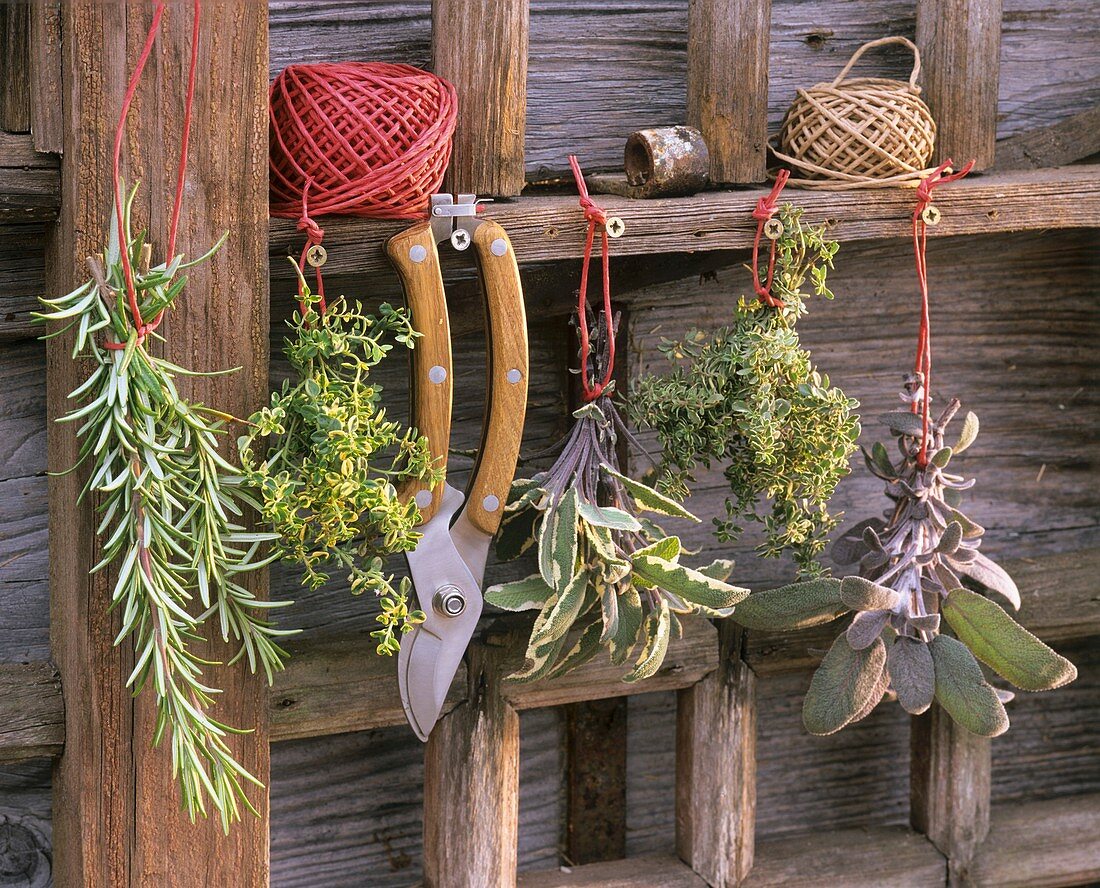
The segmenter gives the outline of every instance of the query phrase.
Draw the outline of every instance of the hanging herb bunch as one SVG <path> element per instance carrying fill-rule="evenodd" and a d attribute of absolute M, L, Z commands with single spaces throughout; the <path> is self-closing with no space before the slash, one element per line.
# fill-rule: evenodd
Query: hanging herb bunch
<path fill-rule="evenodd" d="M 610 304 L 607 233 L 603 232 L 604 306 L 597 320 L 600 331 L 590 343 L 586 285 L 595 228 L 608 220 L 588 197 L 576 158 L 571 159 L 589 224 L 578 309 L 581 383 L 585 404 L 572 414 L 576 421 L 551 469 L 514 483 L 499 537 L 497 554 L 504 559 L 515 558 L 537 543 L 539 572 L 523 580 L 494 586 L 486 591 L 486 601 L 508 611 L 538 610 L 522 671 L 513 677 L 528 680 L 564 674 L 606 650 L 612 663 L 622 666 L 633 656 L 635 664 L 623 680 L 637 681 L 653 675 L 663 662 L 670 638 L 681 631 L 679 615 L 727 616 L 748 591 L 725 583 L 733 563 L 719 560 L 698 571 L 679 563 L 682 547 L 678 537 L 666 534 L 643 513 L 697 519 L 673 499 L 621 473 L 617 451 L 620 439 L 636 444 L 612 400 L 615 329 Z M 570 644 L 569 629 L 579 627 Z"/>
<path fill-rule="evenodd" d="M 689 331 L 681 341 L 663 343 L 660 351 L 676 365 L 668 373 L 646 375 L 637 382 L 630 398 L 630 418 L 641 428 L 655 429 L 662 448 L 658 487 L 680 498 L 687 496 L 699 467 L 722 466 L 730 488 L 725 518 L 713 518 L 719 541 L 737 540 L 748 522 L 761 522 L 765 538 L 756 551 L 770 558 L 790 551 L 804 576 L 820 574 L 816 561 L 837 521 L 826 506 L 840 479 L 847 474 L 859 431 L 857 404 L 816 369 L 807 350 L 801 347 L 795 324 L 806 312 L 807 285 L 815 295 L 833 299 L 825 281 L 839 245 L 825 237 L 824 226 L 806 226 L 800 209 L 787 205 L 776 211 L 775 202 L 786 178 L 781 175 L 772 193 L 761 201 L 755 214 L 759 222 L 752 266 L 757 298 L 740 299 L 731 325 L 709 332 Z M 771 254 L 766 264 L 757 256 L 761 232 L 771 237 Z"/>
<path fill-rule="evenodd" d="M 966 174 L 945 175 L 943 166 L 918 189 L 918 208 L 914 216 L 918 276 L 922 297 L 922 319 L 915 372 L 907 376 L 901 398 L 907 408 L 879 417 L 896 438 L 896 458 L 882 442 L 863 452 L 868 470 L 883 482 L 891 504 L 884 517 L 862 521 L 835 541 L 831 554 L 840 565 L 859 563 L 858 575 L 753 594 L 737 611 L 738 620 L 750 628 L 779 630 L 801 628 L 828 622 L 850 611 L 855 613 L 846 630 L 835 640 L 812 679 L 803 707 L 804 726 L 814 734 L 830 734 L 867 716 L 889 692 L 908 713 L 920 714 L 936 702 L 962 727 L 981 736 L 998 736 L 1010 726 L 1004 706 L 1013 693 L 995 688 L 985 678 L 979 661 L 1015 687 L 1032 692 L 1056 688 L 1076 678 L 1076 668 L 1021 626 L 988 594 L 995 593 L 1017 610 L 1022 602 L 1011 576 L 978 550 L 985 530 L 961 511 L 962 496 L 975 482 L 949 471 L 951 461 L 975 442 L 979 426 L 976 415 L 968 412 L 954 445 L 945 445 L 946 428 L 961 407 L 955 399 L 934 419 L 931 413 L 931 358 L 927 281 L 925 276 L 923 213 L 934 185 Z"/>
<path fill-rule="evenodd" d="M 385 569 L 385 556 L 413 549 L 418 539 L 419 511 L 413 499 L 399 496 L 402 485 L 412 480 L 438 483 L 442 473 L 432 462 L 426 438 L 388 418 L 381 404 L 382 387 L 369 381 L 371 372 L 397 344 L 412 349 L 416 335 L 404 310 L 384 302 L 373 315 L 341 298 L 326 306 L 322 296 L 311 293 L 297 263 L 292 262 L 299 276 L 299 308 L 288 322 L 292 334 L 285 339 L 284 351 L 297 376 L 272 393 L 270 405 L 251 416 L 249 432 L 239 442 L 246 483 L 255 492 L 263 519 L 279 534 L 275 547 L 277 555 L 301 566 L 303 584 L 315 590 L 329 580 L 331 567 L 347 573 L 353 595 L 370 591 L 380 598 L 379 629 L 373 632 L 379 654 L 396 653 L 400 636 L 425 617 L 408 606 L 409 579 L 398 582 Z"/>

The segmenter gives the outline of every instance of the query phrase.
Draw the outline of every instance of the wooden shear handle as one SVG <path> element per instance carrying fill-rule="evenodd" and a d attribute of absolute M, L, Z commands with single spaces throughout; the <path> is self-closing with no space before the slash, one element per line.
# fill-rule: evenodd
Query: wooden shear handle
<path fill-rule="evenodd" d="M 527 403 L 528 381 L 528 346 L 525 310 L 517 262 L 509 239 L 503 227 L 486 218 L 474 228 L 473 245 L 483 281 L 487 319 L 488 395 L 482 441 L 467 500 L 466 512 L 472 524 L 487 535 L 495 534 L 500 524 L 518 460 Z"/>
<path fill-rule="evenodd" d="M 412 352 L 411 425 L 427 438 L 434 465 L 446 467 L 449 444 L 452 406 L 452 364 L 449 320 L 437 248 L 429 222 L 424 221 L 392 237 L 386 244 L 386 252 L 400 276 L 413 327 L 420 335 Z M 415 497 L 421 512 L 421 525 L 433 517 L 440 506 L 443 489 L 442 482 L 433 489 L 423 482 L 409 481 L 399 493 L 404 501 Z"/>

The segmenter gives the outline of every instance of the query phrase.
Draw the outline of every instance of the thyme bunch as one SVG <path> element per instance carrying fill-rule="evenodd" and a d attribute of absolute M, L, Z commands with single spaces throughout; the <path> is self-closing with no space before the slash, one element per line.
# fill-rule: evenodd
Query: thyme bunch
<path fill-rule="evenodd" d="M 604 648 L 614 665 L 623 665 L 642 644 L 625 681 L 638 681 L 653 675 L 662 664 L 671 637 L 681 633 L 680 615 L 727 616 L 748 591 L 725 583 L 733 563 L 719 560 L 697 571 L 678 563 L 683 550 L 679 537 L 666 534 L 642 512 L 699 520 L 673 499 L 621 473 L 617 451 L 619 439 L 636 444 L 612 400 L 612 382 L 596 398 L 574 412 L 575 424 L 560 447 L 560 453 L 550 470 L 513 483 L 496 549 L 502 559 L 516 558 L 537 542 L 539 572 L 525 579 L 490 587 L 485 600 L 506 611 L 538 610 L 527 649 L 525 668 L 513 677 L 524 680 L 559 676 L 593 658 Z M 597 368 L 609 362 L 607 335 L 598 338 L 591 361 Z"/>
<path fill-rule="evenodd" d="M 891 504 L 883 519 L 869 518 L 847 531 L 833 544 L 832 555 L 839 564 L 859 563 L 859 574 L 817 589 L 799 585 L 751 596 L 737 616 L 754 628 L 789 629 L 825 622 L 850 611 L 854 617 L 832 646 L 814 676 L 803 705 L 804 724 L 812 733 L 829 734 L 866 716 L 890 692 L 912 715 L 926 711 L 935 700 L 959 725 L 976 734 L 995 737 L 1010 726 L 1004 705 L 1013 694 L 993 687 L 985 678 L 978 661 L 1021 690 L 1036 691 L 1060 687 L 1076 678 L 1076 668 L 1017 623 L 988 593 L 995 593 L 1017 610 L 1021 604 L 1017 586 L 1006 572 L 978 550 L 985 530 L 961 511 L 962 496 L 975 482 L 948 470 L 953 457 L 971 447 L 980 428 L 976 415 L 968 412 L 955 445 L 945 445 L 946 428 L 961 406 L 954 399 L 930 426 L 929 459 L 920 459 L 923 420 L 907 409 L 879 417 L 896 437 L 898 457 L 879 442 L 863 453 L 868 470 L 882 481 Z M 919 373 L 907 376 L 902 401 L 917 405 L 923 400 L 923 380 Z"/>
<path fill-rule="evenodd" d="M 402 485 L 413 480 L 441 481 L 442 472 L 433 464 L 426 438 L 390 419 L 381 405 L 382 388 L 370 380 L 371 371 L 398 345 L 411 349 L 417 336 L 405 311 L 383 302 L 376 315 L 363 313 L 362 305 L 340 298 L 322 310 L 298 270 L 302 307 L 288 322 L 292 334 L 284 340 L 284 350 L 297 378 L 284 381 L 267 406 L 250 417 L 251 428 L 239 443 L 246 484 L 256 494 L 264 520 L 277 533 L 276 554 L 301 566 L 303 585 L 315 590 L 328 581 L 332 567 L 347 572 L 353 595 L 371 591 L 381 599 L 380 628 L 373 632 L 379 654 L 392 654 L 399 649 L 399 637 L 425 618 L 422 612 L 408 609 L 409 579 L 398 581 L 385 569 L 385 556 L 413 549 L 420 535 L 415 529 L 421 515 L 413 499 L 398 496 Z"/>
<path fill-rule="evenodd" d="M 785 204 L 778 216 L 783 229 L 776 243 L 776 264 L 772 293 L 782 304 L 778 308 L 741 296 L 730 325 L 710 332 L 691 330 L 679 341 L 664 341 L 660 350 L 675 366 L 667 373 L 646 375 L 636 382 L 627 408 L 637 427 L 655 429 L 662 448 L 658 487 L 681 499 L 687 496 L 698 467 L 722 466 L 731 491 L 725 502 L 725 516 L 712 519 L 718 540 L 737 540 L 748 522 L 761 522 L 766 538 L 756 551 L 766 558 L 790 552 L 805 575 L 817 575 L 816 561 L 837 521 L 826 506 L 839 480 L 846 475 L 859 432 L 857 404 L 816 369 L 807 350 L 801 348 L 795 323 L 806 313 L 807 285 L 815 296 L 834 298 L 825 281 L 839 245 L 825 237 L 824 226 L 803 225 L 802 210 Z"/>
<path fill-rule="evenodd" d="M 122 249 L 128 251 L 143 326 L 174 304 L 187 284 L 183 271 L 207 260 L 221 246 L 188 263 L 180 255 L 149 269 L 150 248 L 142 233 L 131 234 L 130 218 L 136 187 L 123 205 L 125 245 L 119 243 L 117 216 L 113 214 L 106 253 L 87 260 L 93 277 L 64 297 L 41 300 L 48 310 L 37 315 L 39 320 L 65 322 L 47 338 L 75 328 L 73 359 L 89 359 L 93 369 L 85 381 L 68 396 L 76 405 L 57 422 L 76 423 L 81 448 L 74 469 L 90 464 L 81 498 L 94 497 L 103 556 L 91 571 L 117 570 L 111 607 L 120 613 L 121 627 L 114 644 L 132 641 L 136 664 L 126 683 L 137 695 L 149 686 L 156 699 L 155 747 L 168 735 L 182 803 L 192 820 L 214 806 L 225 830 L 240 817 L 240 804 L 256 812 L 245 794 L 244 783 L 260 784 L 234 757 L 224 738 L 238 732 L 209 715 L 218 691 L 203 679 L 204 660 L 192 650 L 208 620 L 215 620 L 222 638 L 240 645 L 234 661 L 245 656 L 253 672 L 262 667 L 269 681 L 286 656 L 277 639 L 287 632 L 273 628 L 265 614 L 280 604 L 258 600 L 241 582 L 241 576 L 268 563 L 258 550 L 272 535 L 245 530 L 244 508 L 256 505 L 240 485 L 240 472 L 221 455 L 218 440 L 231 416 L 180 397 L 174 379 L 198 375 L 150 352 L 147 337 L 162 338 L 150 331 L 142 336 L 127 308 Z"/>

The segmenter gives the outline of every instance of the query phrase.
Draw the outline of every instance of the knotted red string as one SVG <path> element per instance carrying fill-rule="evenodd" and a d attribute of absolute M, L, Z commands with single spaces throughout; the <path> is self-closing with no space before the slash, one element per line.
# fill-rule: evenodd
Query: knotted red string
<path fill-rule="evenodd" d="M 921 402 L 919 407 L 922 417 L 922 430 L 920 446 L 917 456 L 918 465 L 923 467 L 928 464 L 929 456 L 927 451 L 930 431 L 931 383 L 932 364 L 930 338 L 929 292 L 928 287 L 926 257 L 927 225 L 923 212 L 932 205 L 932 192 L 938 185 L 955 181 L 964 177 L 974 168 L 974 159 L 957 172 L 947 173 L 953 162 L 948 159 L 922 180 L 917 189 L 917 201 L 912 216 L 914 254 L 921 299 L 921 316 L 914 373 L 920 374 L 922 390 Z M 911 407 L 913 414 L 918 413 L 918 404 L 914 401 Z"/>
<path fill-rule="evenodd" d="M 613 376 L 615 357 L 615 337 L 611 305 L 609 263 L 609 238 L 606 227 L 608 217 L 604 210 L 590 198 L 577 156 L 570 154 L 569 159 L 579 194 L 579 201 L 588 224 L 578 297 L 578 324 L 581 348 L 580 352 L 581 384 L 584 402 L 591 402 L 603 393 Z M 608 358 L 602 380 L 594 384 L 589 381 L 588 368 L 590 357 L 590 339 L 587 318 L 587 285 L 595 232 L 598 225 L 601 229 L 602 251 L 603 312 L 608 340 Z"/>
<path fill-rule="evenodd" d="M 143 320 L 138 303 L 124 220 L 120 167 L 121 147 L 129 110 L 145 66 L 150 56 L 165 8 L 165 2 L 158 2 L 156 6 L 144 46 L 126 91 L 115 136 L 113 155 L 113 187 L 119 245 L 129 311 L 140 342 L 162 322 L 164 308 L 149 323 Z M 185 179 L 197 65 L 201 6 L 200 0 L 193 0 L 192 42 L 179 165 L 174 202 L 171 216 L 166 260 L 169 264 L 174 257 Z M 114 350 L 125 349 L 125 343 L 107 342 L 104 347 Z"/>
<path fill-rule="evenodd" d="M 770 251 L 766 283 L 762 285 L 759 276 L 759 248 L 765 225 L 773 216 L 777 209 L 777 201 L 790 175 L 788 170 L 782 169 L 777 173 L 774 186 L 767 196 L 760 198 L 752 214 L 758 223 L 753 245 L 752 262 L 752 269 L 754 289 L 759 301 L 771 307 L 783 307 L 782 300 L 772 296 L 771 289 L 773 281 L 776 258 L 776 239 L 771 239 Z"/>
<path fill-rule="evenodd" d="M 304 276 L 309 252 L 315 246 L 321 245 L 324 235 L 324 231 L 308 214 L 308 196 L 313 181 L 311 177 L 304 185 L 301 200 L 301 215 L 298 220 L 296 230 L 306 233 L 306 242 L 302 251 L 299 266 Z M 327 307 L 325 298 L 321 265 L 316 265 L 315 270 L 316 290 L 319 314 L 324 314 Z M 299 280 L 298 289 L 300 313 L 304 320 L 307 308 L 303 300 L 304 295 L 301 280 Z"/>

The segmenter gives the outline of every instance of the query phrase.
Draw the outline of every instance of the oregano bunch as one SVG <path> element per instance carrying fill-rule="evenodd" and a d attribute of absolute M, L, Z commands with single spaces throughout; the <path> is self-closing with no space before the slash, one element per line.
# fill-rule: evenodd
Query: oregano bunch
<path fill-rule="evenodd" d="M 512 677 L 523 680 L 560 676 L 606 650 L 612 664 L 623 665 L 634 655 L 634 666 L 623 679 L 632 683 L 653 675 L 662 665 L 670 639 L 681 634 L 680 615 L 727 616 L 748 591 L 725 583 L 733 563 L 719 560 L 697 571 L 679 563 L 683 548 L 678 537 L 666 534 L 642 512 L 699 520 L 671 498 L 621 473 L 617 451 L 619 435 L 636 444 L 612 400 L 614 385 L 609 382 L 596 397 L 574 412 L 575 422 L 552 468 L 513 484 L 497 546 L 501 559 L 515 558 L 537 543 L 539 572 L 522 580 L 493 586 L 484 593 L 488 603 L 510 611 L 537 610 L 523 670 Z M 606 365 L 608 335 L 597 339 L 593 362 Z"/>
<path fill-rule="evenodd" d="M 682 500 L 688 493 L 699 467 L 722 466 L 730 488 L 723 517 L 713 519 L 718 540 L 737 540 L 748 522 L 761 522 L 766 538 L 756 551 L 768 558 L 790 552 L 806 576 L 821 572 L 815 563 L 837 521 L 826 506 L 839 480 L 846 475 L 859 432 L 857 404 L 816 369 L 808 351 L 801 347 L 795 324 L 807 311 L 805 286 L 816 296 L 834 298 L 825 281 L 839 245 L 825 236 L 825 227 L 802 224 L 802 210 L 786 204 L 780 211 L 772 294 L 774 305 L 741 296 L 730 325 L 708 332 L 691 329 L 680 341 L 664 341 L 660 351 L 675 364 L 668 373 L 646 375 L 636 382 L 628 404 L 629 416 L 637 427 L 655 429 L 662 448 L 658 487 Z"/>
<path fill-rule="evenodd" d="M 835 641 L 814 676 L 803 705 L 805 727 L 815 734 L 830 734 L 866 716 L 890 691 L 910 714 L 920 714 L 936 702 L 959 724 L 976 735 L 997 736 L 1010 725 L 1003 705 L 1013 694 L 993 687 L 984 676 L 979 661 L 1020 690 L 1035 691 L 1057 688 L 1076 678 L 1076 668 L 1017 623 L 989 594 L 995 593 L 1017 610 L 1020 605 L 1019 589 L 1007 573 L 978 550 L 985 530 L 961 511 L 962 493 L 975 483 L 948 470 L 953 457 L 972 445 L 980 428 L 976 415 L 968 412 L 955 445 L 945 446 L 946 427 L 960 407 L 954 399 L 930 426 L 927 452 L 922 449 L 923 419 L 906 409 L 879 417 L 896 437 L 897 457 L 881 442 L 863 452 L 869 471 L 883 481 L 891 505 L 884 517 L 862 521 L 835 541 L 831 552 L 839 564 L 859 563 L 859 576 L 787 587 L 751 596 L 736 614 L 752 628 L 789 629 L 824 623 L 850 611 L 855 616 Z M 908 375 L 901 400 L 916 405 L 923 399 L 922 374 Z"/>
<path fill-rule="evenodd" d="M 269 681 L 286 656 L 276 640 L 287 632 L 273 628 L 265 614 L 280 603 L 257 600 L 241 582 L 242 575 L 269 563 L 259 550 L 273 535 L 246 531 L 243 510 L 256 504 L 241 486 L 240 472 L 220 453 L 219 440 L 232 416 L 180 397 L 175 379 L 194 374 L 149 350 L 156 319 L 177 301 L 187 282 L 181 272 L 208 259 L 221 243 L 199 259 L 187 263 L 178 255 L 152 268 L 144 233 L 132 234 L 130 217 L 136 186 L 123 204 L 124 243 L 120 243 L 117 213 L 113 215 L 105 254 L 87 260 L 93 277 L 64 297 L 41 300 L 49 310 L 37 315 L 40 320 L 64 322 L 49 338 L 75 328 L 73 359 L 87 359 L 92 369 L 86 380 L 68 396 L 76 405 L 57 421 L 78 424 L 79 456 L 71 471 L 87 463 L 89 476 L 80 498 L 94 498 L 103 555 L 91 571 L 116 570 L 111 602 L 122 622 L 115 644 L 131 641 L 136 664 L 126 683 L 137 694 L 149 687 L 156 698 L 155 747 L 167 736 L 184 807 L 192 819 L 214 807 L 225 829 L 240 817 L 240 803 L 254 811 L 242 784 L 259 783 L 233 756 L 224 738 L 234 730 L 208 713 L 218 693 L 202 676 L 207 661 L 191 650 L 208 620 L 216 623 L 222 639 L 240 644 L 236 658 L 246 657 L 253 672 L 262 667 Z M 130 266 L 141 328 L 130 312 L 123 249 Z"/>
<path fill-rule="evenodd" d="M 403 485 L 411 481 L 441 481 L 442 471 L 433 464 L 426 438 L 390 419 L 381 403 L 382 387 L 371 381 L 371 371 L 398 345 L 411 349 L 417 336 L 405 311 L 384 302 L 373 315 L 342 297 L 321 309 L 319 298 L 311 293 L 295 263 L 299 276 L 301 308 L 287 321 L 292 334 L 285 339 L 284 351 L 296 374 L 271 395 L 270 405 L 252 415 L 248 432 L 239 442 L 247 486 L 255 492 L 264 521 L 277 533 L 276 554 L 301 566 L 303 584 L 314 590 L 328 581 L 333 568 L 347 573 L 353 595 L 370 591 L 380 598 L 379 628 L 373 632 L 379 654 L 396 653 L 400 636 L 425 618 L 422 612 L 408 609 L 409 579 L 396 581 L 385 565 L 385 557 L 414 548 L 421 535 L 415 529 L 421 514 L 412 498 L 399 495 Z"/>

